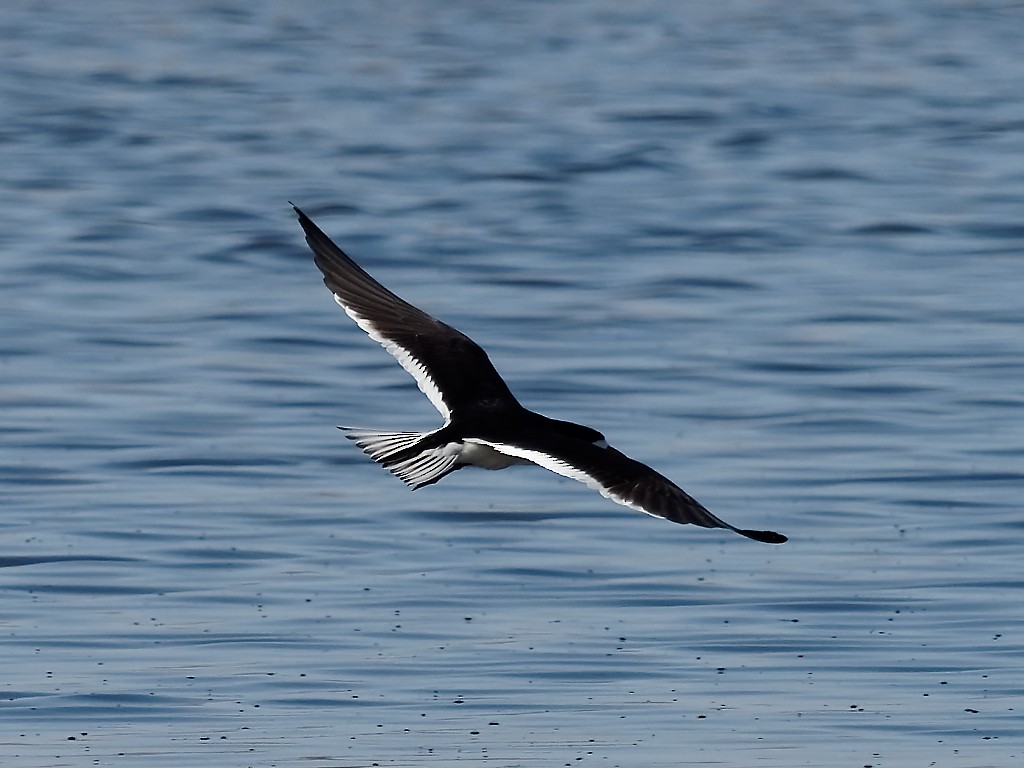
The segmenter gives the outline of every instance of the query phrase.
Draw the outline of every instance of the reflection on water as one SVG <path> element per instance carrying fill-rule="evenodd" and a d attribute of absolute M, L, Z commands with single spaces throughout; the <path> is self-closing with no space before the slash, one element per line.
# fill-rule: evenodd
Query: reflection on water
<path fill-rule="evenodd" d="M 4 146 L 1 397 L 0 625 L 5 666 L 0 737 L 18 764 L 439 765 L 459 761 L 505 765 L 1013 765 L 1020 759 L 1021 555 L 1021 225 L 1020 9 L 991 3 L 798 7 L 775 3 L 467 5 L 353 7 L 310 1 L 294 8 L 265 3 L 164 7 L 86 3 L 53 16 L 25 2 L 4 7 Z M 530 408 L 598 427 L 620 448 L 664 472 L 734 524 L 785 531 L 792 542 L 777 549 L 636 515 L 538 469 L 462 473 L 412 494 L 343 440 L 334 423 L 426 429 L 438 416 L 404 373 L 335 308 L 307 254 L 286 200 L 302 205 L 385 284 L 475 337 Z"/>

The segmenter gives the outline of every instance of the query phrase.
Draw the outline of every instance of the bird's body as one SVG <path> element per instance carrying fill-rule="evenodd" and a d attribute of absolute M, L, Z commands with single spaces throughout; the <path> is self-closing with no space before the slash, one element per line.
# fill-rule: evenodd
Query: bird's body
<path fill-rule="evenodd" d="M 429 432 L 393 432 L 345 427 L 346 435 L 373 459 L 414 489 L 432 484 L 465 465 L 497 470 L 516 464 L 534 464 L 586 484 L 617 503 L 673 522 L 731 530 L 756 540 L 781 544 L 787 537 L 774 532 L 739 529 L 718 518 L 667 478 L 609 446 L 602 433 L 583 425 L 552 419 L 522 407 L 495 369 L 483 349 L 464 334 L 407 303 L 368 275 L 322 232 L 300 209 L 295 209 L 316 263 L 337 303 L 373 339 L 381 344 L 415 378 L 420 388 L 444 418 L 444 425 Z"/>

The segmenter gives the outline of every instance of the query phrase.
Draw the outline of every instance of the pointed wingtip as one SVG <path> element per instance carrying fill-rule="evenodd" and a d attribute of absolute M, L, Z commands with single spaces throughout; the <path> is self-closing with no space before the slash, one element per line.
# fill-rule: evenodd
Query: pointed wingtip
<path fill-rule="evenodd" d="M 318 247 L 340 251 L 340 250 L 320 228 L 306 215 L 302 209 L 292 204 L 293 209 L 297 216 L 298 221 L 305 235 L 307 242 L 316 255 Z"/>
<path fill-rule="evenodd" d="M 781 544 L 788 541 L 788 537 L 773 531 L 762 531 L 745 529 L 737 531 L 742 535 L 757 541 L 773 544 Z"/>

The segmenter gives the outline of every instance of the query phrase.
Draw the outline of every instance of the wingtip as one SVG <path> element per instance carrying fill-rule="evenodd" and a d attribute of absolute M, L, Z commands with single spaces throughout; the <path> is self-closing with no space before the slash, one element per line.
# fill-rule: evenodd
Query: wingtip
<path fill-rule="evenodd" d="M 324 247 L 329 247 L 337 249 L 337 247 L 330 239 L 313 221 L 302 209 L 292 204 L 293 209 L 297 216 L 298 221 L 306 237 L 307 242 L 314 251 L 314 255 L 317 251 L 315 243 L 322 243 Z"/>
<path fill-rule="evenodd" d="M 788 541 L 788 537 L 782 534 L 772 531 L 762 531 L 745 529 L 737 531 L 742 535 L 754 540 L 766 543 L 775 544 L 781 544 Z"/>

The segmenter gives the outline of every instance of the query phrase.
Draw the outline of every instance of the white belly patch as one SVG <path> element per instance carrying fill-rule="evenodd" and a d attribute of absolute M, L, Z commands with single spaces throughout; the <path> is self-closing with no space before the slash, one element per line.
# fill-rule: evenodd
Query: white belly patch
<path fill-rule="evenodd" d="M 514 465 L 532 464 L 529 460 L 502 453 L 489 446 L 472 442 L 450 443 L 444 449 L 447 455 L 458 455 L 458 460 L 462 463 L 490 470 L 498 470 Z"/>

